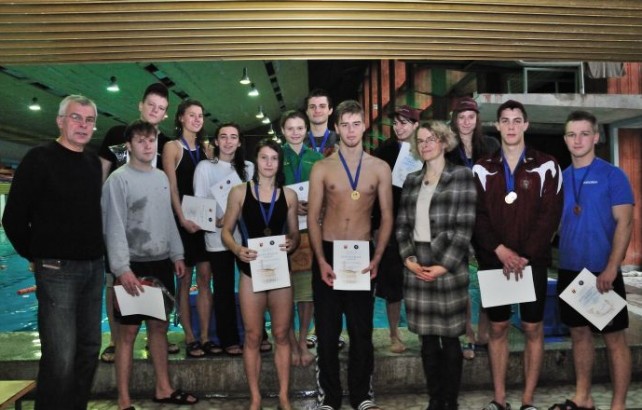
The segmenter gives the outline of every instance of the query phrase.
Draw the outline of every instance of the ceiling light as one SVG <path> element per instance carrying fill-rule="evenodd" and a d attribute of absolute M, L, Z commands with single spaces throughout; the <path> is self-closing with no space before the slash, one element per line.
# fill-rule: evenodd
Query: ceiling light
<path fill-rule="evenodd" d="M 274 135 L 275 133 L 273 129 L 273 128 L 271 123 L 268 131 L 269 136 L 270 135 Z"/>
<path fill-rule="evenodd" d="M 34 97 L 32 100 L 31 104 L 27 107 L 31 110 L 34 111 L 40 111 L 41 109 L 41 107 L 39 103 L 38 102 L 37 98 Z"/>
<path fill-rule="evenodd" d="M 115 76 L 113 76 L 110 78 L 110 82 L 108 86 L 107 85 L 107 90 L 111 92 L 119 92 L 120 90 L 120 89 Z"/>
<path fill-rule="evenodd" d="M 246 67 L 244 67 L 242 77 L 239 82 L 241 83 L 239 84 L 247 85 L 251 83 L 251 81 L 248 75 L 248 72 Z"/>
<path fill-rule="evenodd" d="M 262 119 L 266 116 L 265 115 L 263 111 L 262 106 L 259 106 L 259 109 L 256 115 L 256 118 L 258 119 Z"/>
<path fill-rule="evenodd" d="M 270 124 L 271 122 L 269 118 L 270 117 L 265 116 L 262 120 L 261 122 L 264 124 Z"/>
<path fill-rule="evenodd" d="M 248 96 L 255 97 L 259 96 L 259 92 L 255 86 L 254 82 L 253 84 L 252 82 L 250 90 L 248 93 Z"/>

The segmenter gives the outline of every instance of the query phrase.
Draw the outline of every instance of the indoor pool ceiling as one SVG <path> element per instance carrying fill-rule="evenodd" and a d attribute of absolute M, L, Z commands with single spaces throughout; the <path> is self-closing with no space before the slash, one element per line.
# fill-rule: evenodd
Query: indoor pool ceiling
<path fill-rule="evenodd" d="M 642 2 L 638 0 L 533 0 L 317 1 L 268 1 L 26 0 L 0 3 L 0 140 L 30 145 L 55 136 L 54 116 L 61 96 L 80 92 L 95 99 L 100 109 L 97 136 L 101 137 L 110 126 L 137 118 L 137 103 L 145 86 L 154 81 L 165 81 L 172 91 L 169 112 L 171 116 L 179 100 L 187 96 L 203 101 L 208 113 L 206 128 L 210 134 L 218 121 L 236 120 L 246 130 L 262 129 L 255 115 L 260 104 L 271 119 L 276 119 L 283 110 L 298 107 L 308 88 L 307 60 L 328 60 L 394 59 L 453 62 L 464 68 L 477 61 L 642 61 Z M 261 94 L 254 100 L 247 96 L 248 87 L 238 84 L 244 67 Z M 122 91 L 113 94 L 104 90 L 112 75 L 116 77 Z M 36 97 L 43 110 L 34 113 L 25 108 Z M 162 125 L 165 132 L 172 133 L 171 118 Z"/>

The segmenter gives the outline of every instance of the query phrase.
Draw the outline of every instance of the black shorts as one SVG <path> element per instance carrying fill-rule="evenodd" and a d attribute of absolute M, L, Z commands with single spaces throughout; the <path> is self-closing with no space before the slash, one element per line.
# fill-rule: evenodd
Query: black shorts
<path fill-rule="evenodd" d="M 610 333 L 623 330 L 628 328 L 629 324 L 628 310 L 626 306 L 615 316 L 611 322 L 600 331 L 578 312 L 564 301 L 558 297 L 561 321 L 568 327 L 580 327 L 589 326 L 592 332 L 601 334 Z M 561 294 L 571 282 L 575 279 L 579 272 L 562 269 L 558 270 L 557 295 Z M 626 299 L 626 293 L 622 273 L 619 271 L 613 283 L 613 291 L 625 299 Z"/>
<path fill-rule="evenodd" d="M 189 267 L 193 267 L 198 263 L 203 262 L 207 262 L 208 258 L 205 246 L 204 231 L 198 231 L 194 233 L 190 233 L 177 223 L 177 225 L 183 246 L 184 247 L 185 265 Z"/>
<path fill-rule="evenodd" d="M 158 279 L 171 295 L 175 295 L 174 269 L 174 264 L 168 259 L 163 260 L 143 262 L 130 262 L 130 267 L 135 275 L 138 277 L 153 277 Z M 145 320 L 158 320 L 158 319 L 143 315 L 134 315 L 122 316 L 118 309 L 114 309 L 114 317 L 120 324 L 127 325 L 139 325 Z"/>
<path fill-rule="evenodd" d="M 522 322 L 531 323 L 537 323 L 543 321 L 546 297 L 547 297 L 548 271 L 546 267 L 532 267 L 533 277 L 536 299 L 534 302 L 520 303 L 519 308 L 520 318 Z M 495 306 L 485 309 L 491 322 L 502 322 L 510 320 L 511 314 L 511 309 L 512 305 Z"/>
<path fill-rule="evenodd" d="M 376 296 L 380 297 L 391 303 L 400 302 L 403 298 L 403 277 L 404 266 L 399 251 L 398 244 L 392 237 L 385 249 L 378 269 L 378 273 L 376 279 Z"/>

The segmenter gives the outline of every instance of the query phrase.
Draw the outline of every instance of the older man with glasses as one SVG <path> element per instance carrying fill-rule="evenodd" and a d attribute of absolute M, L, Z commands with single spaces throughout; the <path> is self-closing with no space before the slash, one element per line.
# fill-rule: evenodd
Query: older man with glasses
<path fill-rule="evenodd" d="M 2 221 L 6 234 L 18 253 L 29 261 L 35 275 L 38 303 L 38 324 L 41 346 L 41 356 L 38 373 L 35 409 L 86 409 L 101 346 L 101 316 L 103 273 L 103 245 L 100 201 L 102 180 L 100 162 L 97 156 L 84 150 L 93 135 L 97 112 L 95 103 L 84 96 L 72 95 L 62 100 L 56 121 L 61 134 L 56 140 L 30 150 L 23 159 L 15 174 Z"/>

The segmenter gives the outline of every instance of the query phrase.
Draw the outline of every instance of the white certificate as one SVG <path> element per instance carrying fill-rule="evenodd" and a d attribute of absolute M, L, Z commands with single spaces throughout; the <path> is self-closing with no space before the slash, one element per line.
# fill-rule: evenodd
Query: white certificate
<path fill-rule="evenodd" d="M 613 291 L 602 293 L 599 292 L 596 285 L 596 277 L 589 271 L 585 267 L 560 295 L 560 298 L 566 302 L 589 321 L 597 328 L 601 330 L 610 323 L 613 319 L 627 304 L 626 300 Z"/>
<path fill-rule="evenodd" d="M 212 199 L 184 195 L 182 201 L 181 208 L 185 219 L 190 220 L 197 224 L 203 230 L 212 232 L 216 232 L 216 201 Z"/>
<path fill-rule="evenodd" d="M 478 275 L 482 304 L 483 308 L 498 306 L 529 302 L 534 302 L 536 297 L 531 266 L 527 266 L 522 270 L 523 275 L 521 279 L 515 280 L 515 274 L 511 272 L 509 280 L 505 276 L 502 269 L 486 270 L 478 271 Z"/>
<path fill-rule="evenodd" d="M 162 291 L 160 288 L 143 285 L 144 292 L 139 292 L 139 296 L 133 296 L 126 292 L 122 285 L 115 285 L 114 289 L 118 302 L 121 313 L 124 316 L 139 314 L 153 317 L 161 320 L 166 321 L 167 319 Z"/>
<path fill-rule="evenodd" d="M 234 186 L 241 183 L 242 181 L 238 175 L 234 170 L 224 178 L 214 183 L 210 189 L 210 191 L 223 211 L 226 211 L 227 202 L 230 190 Z"/>
<path fill-rule="evenodd" d="M 257 251 L 257 258 L 250 262 L 250 266 L 252 277 L 253 292 L 256 292 L 287 287 L 291 286 L 287 253 L 278 246 L 285 243 L 286 239 L 285 235 L 279 235 L 248 239 L 248 248 Z"/>
<path fill-rule="evenodd" d="M 335 240 L 333 243 L 333 270 L 336 276 L 333 286 L 334 290 L 370 290 L 370 272 L 363 273 L 362 271 L 368 267 L 370 263 L 369 241 L 363 241 Z"/>
<path fill-rule="evenodd" d="M 287 185 L 287 187 L 295 191 L 297 195 L 299 202 L 308 202 L 309 184 L 309 180 L 304 182 L 297 183 L 295 184 Z M 299 230 L 303 230 L 307 229 L 307 215 L 298 215 Z"/>
<path fill-rule="evenodd" d="M 402 187 L 408 174 L 420 170 L 424 162 L 416 158 L 410 153 L 410 144 L 406 141 L 401 143 L 400 151 L 392 171 L 392 184 L 395 186 Z"/>

